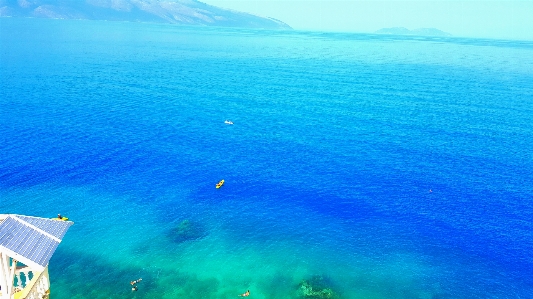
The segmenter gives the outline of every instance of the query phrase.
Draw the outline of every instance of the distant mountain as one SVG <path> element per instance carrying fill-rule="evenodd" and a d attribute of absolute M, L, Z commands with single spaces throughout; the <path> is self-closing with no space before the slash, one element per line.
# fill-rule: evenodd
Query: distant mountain
<path fill-rule="evenodd" d="M 384 28 L 376 31 L 375 33 L 381 34 L 402 35 L 406 35 L 429 36 L 437 36 L 441 37 L 452 36 L 451 34 L 447 33 L 435 28 L 422 28 L 411 30 L 408 29 L 403 27 L 394 27 L 390 28 Z"/>
<path fill-rule="evenodd" d="M 221 8 L 213 6 L 194 0 L 0 0 L 0 17 L 31 17 L 42 18 L 99 20 L 166 23 L 213 26 L 277 29 L 292 29 L 289 25 L 279 20 Z"/>

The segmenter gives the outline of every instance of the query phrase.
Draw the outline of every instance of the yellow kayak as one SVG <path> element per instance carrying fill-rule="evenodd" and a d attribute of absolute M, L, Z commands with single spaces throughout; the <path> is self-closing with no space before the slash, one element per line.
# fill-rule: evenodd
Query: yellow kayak
<path fill-rule="evenodd" d="M 224 180 L 221 180 L 220 182 L 216 184 L 216 188 L 218 189 L 219 188 L 224 184 Z"/>
<path fill-rule="evenodd" d="M 57 218 L 51 218 L 52 220 L 65 221 L 66 221 L 70 218 L 66 217 L 59 218 L 55 217 Z"/>

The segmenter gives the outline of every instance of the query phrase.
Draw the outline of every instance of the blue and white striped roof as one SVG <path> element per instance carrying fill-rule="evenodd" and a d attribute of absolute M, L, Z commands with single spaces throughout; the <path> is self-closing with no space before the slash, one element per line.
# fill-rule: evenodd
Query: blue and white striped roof
<path fill-rule="evenodd" d="M 9 256 L 31 267 L 44 270 L 60 242 L 68 229 L 74 223 L 69 221 L 59 221 L 50 219 L 17 215 L 8 215 L 4 220 L 0 222 L 0 250 Z"/>
<path fill-rule="evenodd" d="M 50 234 L 59 239 L 62 239 L 66 233 L 72 223 L 73 222 L 60 221 L 48 219 L 27 216 L 17 215 L 16 217 L 31 225 L 32 225 Z"/>

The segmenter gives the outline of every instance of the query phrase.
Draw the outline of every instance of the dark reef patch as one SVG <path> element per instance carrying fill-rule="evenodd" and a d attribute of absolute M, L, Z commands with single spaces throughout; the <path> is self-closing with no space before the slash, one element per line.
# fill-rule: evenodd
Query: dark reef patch
<path fill-rule="evenodd" d="M 340 295 L 334 289 L 333 283 L 328 277 L 319 275 L 313 275 L 311 278 L 303 280 L 298 286 L 297 290 L 298 298 L 313 299 L 341 299 Z"/>
<path fill-rule="evenodd" d="M 205 227 L 201 223 L 187 219 L 183 220 L 176 226 L 169 231 L 167 235 L 169 239 L 176 243 L 180 243 L 200 239 L 208 235 L 208 233 Z"/>

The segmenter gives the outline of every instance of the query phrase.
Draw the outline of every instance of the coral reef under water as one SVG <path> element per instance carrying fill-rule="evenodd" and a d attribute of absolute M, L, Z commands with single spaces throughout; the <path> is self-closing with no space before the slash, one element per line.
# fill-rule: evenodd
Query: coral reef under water
<path fill-rule="evenodd" d="M 173 242 L 179 243 L 187 241 L 201 239 L 207 235 L 207 231 L 204 226 L 200 223 L 186 219 L 182 221 L 174 228 L 169 231 L 168 236 Z"/>
<path fill-rule="evenodd" d="M 310 279 L 304 280 L 298 285 L 297 293 L 299 298 L 314 299 L 339 299 L 341 298 L 339 294 L 332 289 L 331 283 L 328 279 L 322 276 L 318 275 L 313 275 Z"/>

